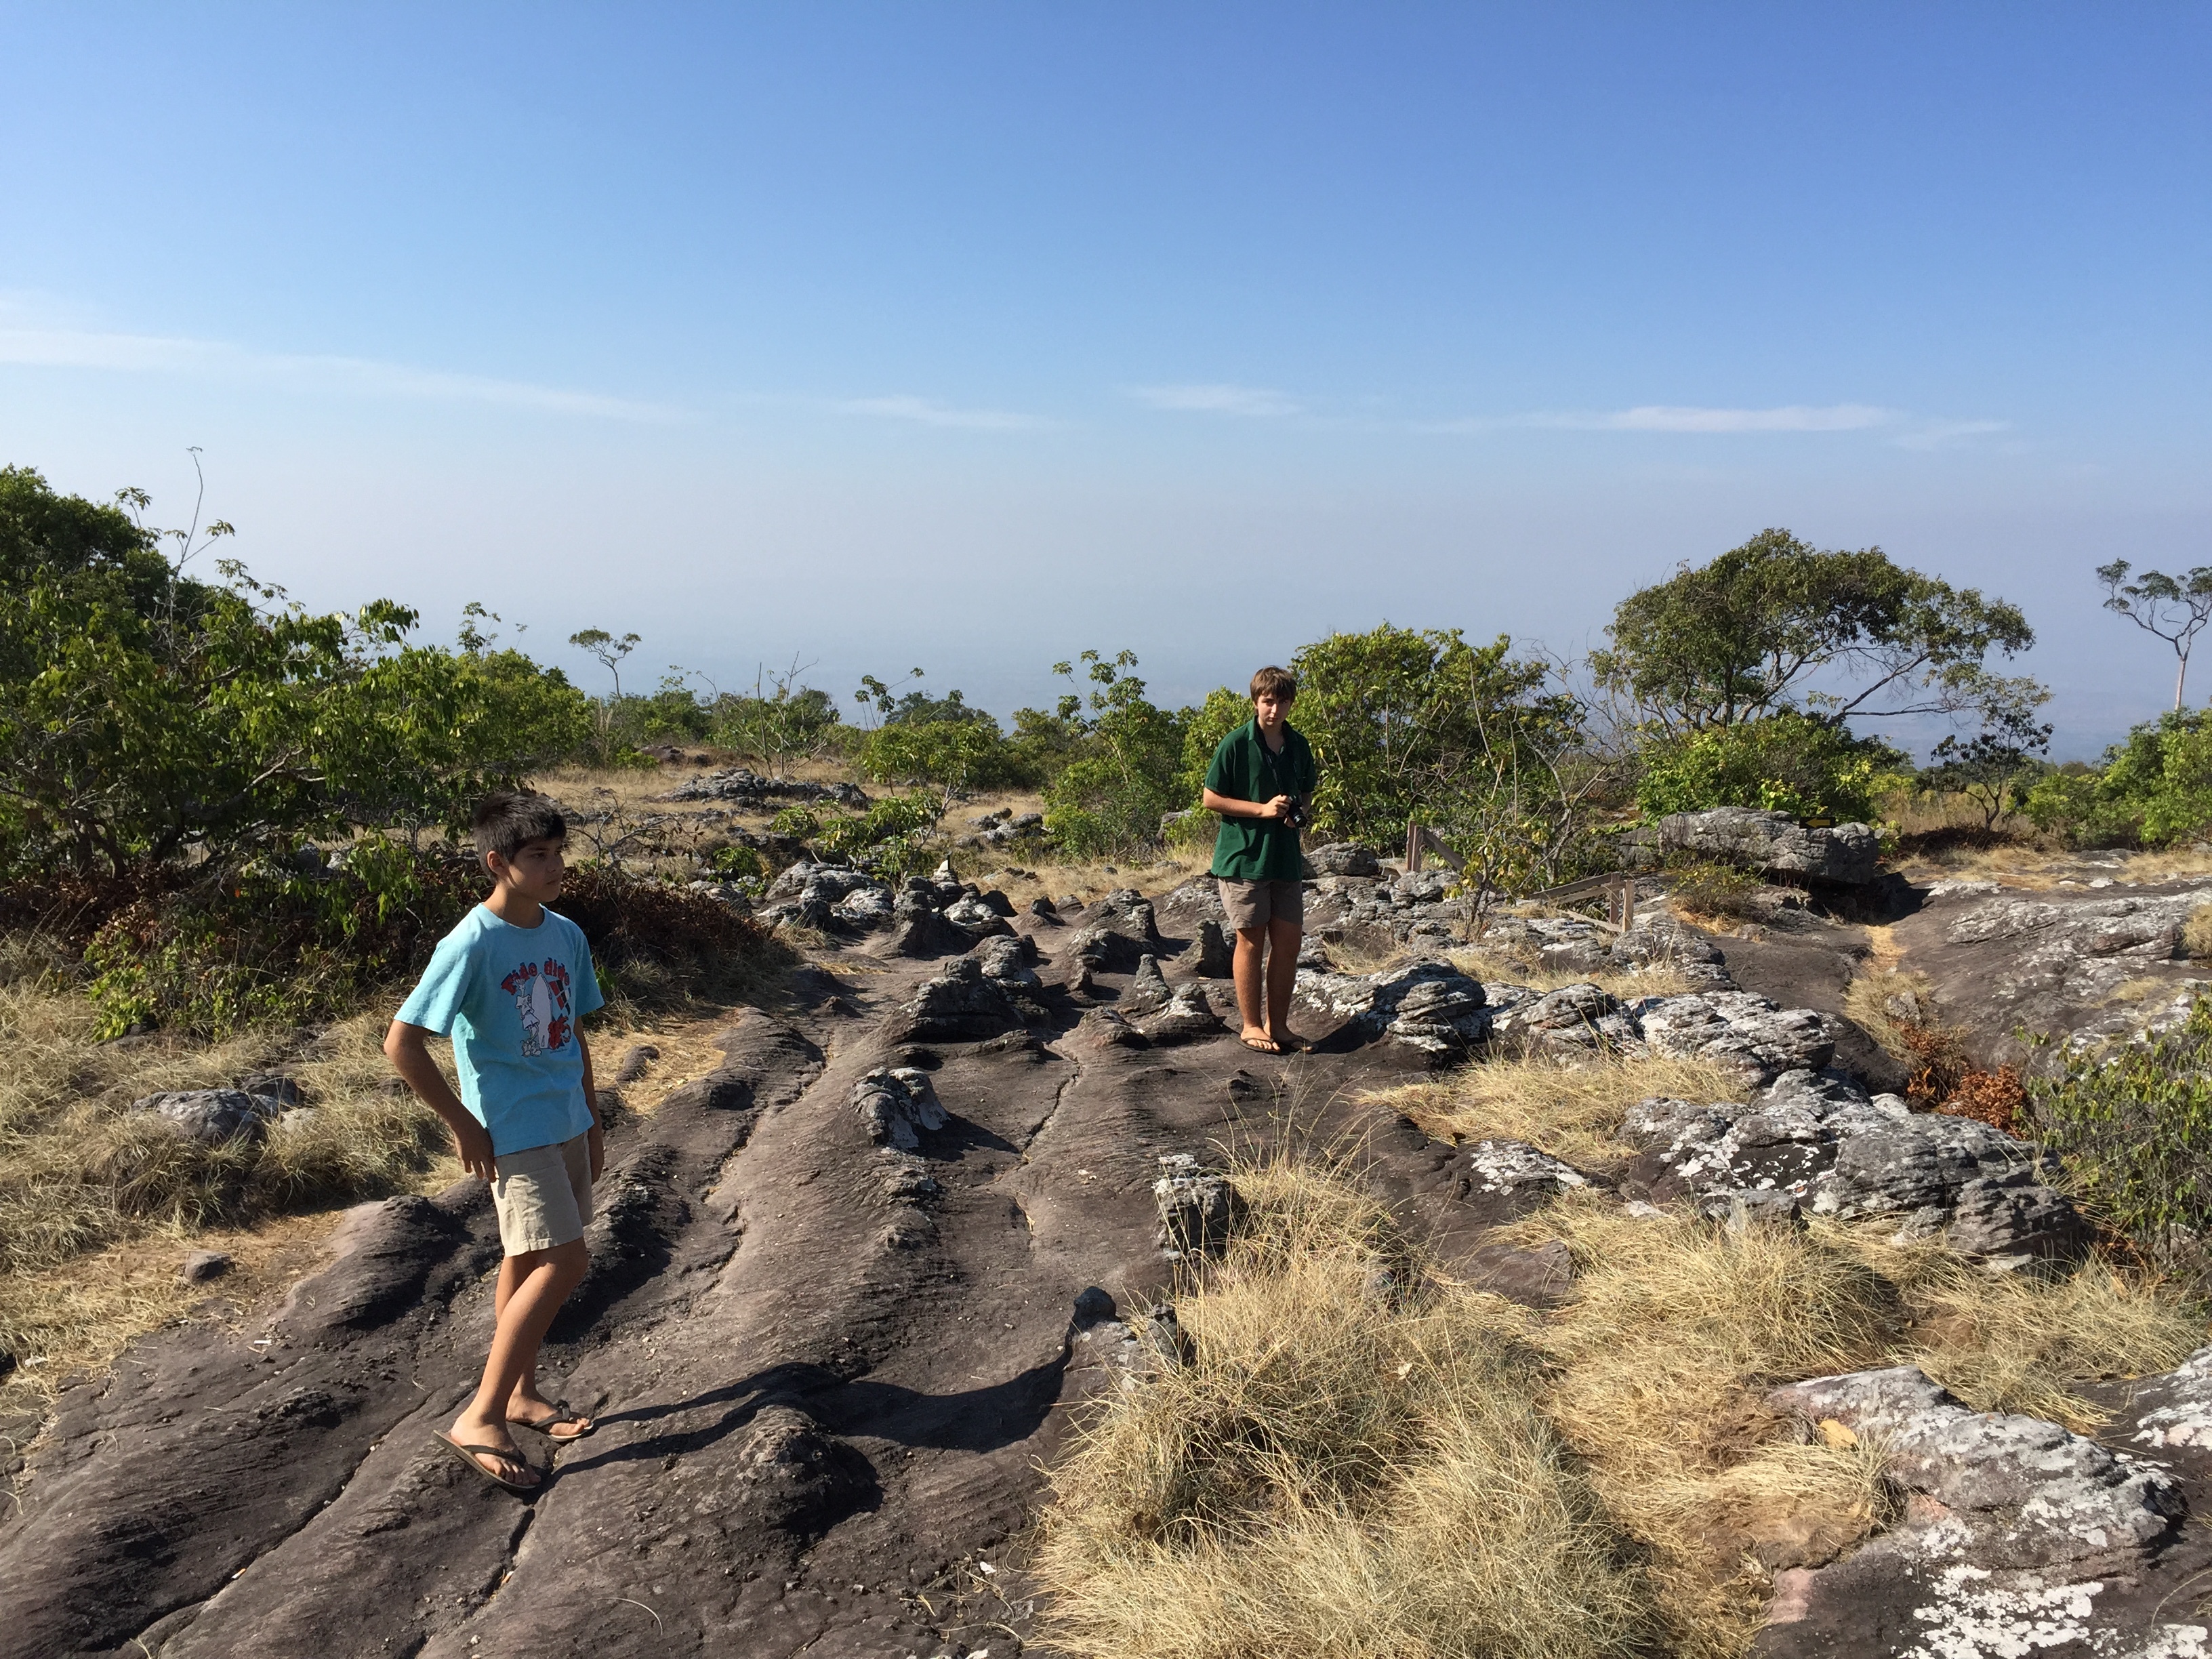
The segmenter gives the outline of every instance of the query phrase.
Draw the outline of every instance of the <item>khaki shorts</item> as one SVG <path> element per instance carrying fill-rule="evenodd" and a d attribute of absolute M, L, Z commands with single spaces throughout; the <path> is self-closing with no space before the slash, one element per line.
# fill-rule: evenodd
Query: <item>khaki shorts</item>
<path fill-rule="evenodd" d="M 492 1190 L 504 1254 L 512 1256 L 556 1248 L 580 1239 L 593 1212 L 588 1136 L 581 1134 L 562 1143 L 538 1146 L 495 1157 Z"/>
<path fill-rule="evenodd" d="M 1297 880 L 1242 881 L 1217 878 L 1220 899 L 1231 928 L 1237 933 L 1267 929 L 1272 921 L 1282 921 L 1303 929 L 1303 885 Z"/>

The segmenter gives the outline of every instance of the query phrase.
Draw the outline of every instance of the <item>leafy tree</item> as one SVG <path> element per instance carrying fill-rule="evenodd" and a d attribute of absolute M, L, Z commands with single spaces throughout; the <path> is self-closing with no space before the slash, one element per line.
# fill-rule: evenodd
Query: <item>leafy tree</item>
<path fill-rule="evenodd" d="M 82 502 L 56 518 L 88 526 L 110 538 L 83 557 L 25 556 L 0 584 L 0 880 L 144 881 L 203 860 L 216 869 L 354 827 L 419 829 L 458 823 L 476 795 L 519 779 L 579 742 L 586 731 L 583 699 L 564 679 L 514 652 L 458 653 L 406 643 L 416 614 L 383 600 L 350 615 L 311 615 L 231 564 L 222 566 L 228 586 L 162 585 L 132 556 L 156 542 L 116 540 L 114 521 Z M 16 474 L 17 500 L 35 495 Z"/>
<path fill-rule="evenodd" d="M 1572 699 L 1546 693 L 1549 673 L 1543 665 L 1511 659 L 1511 641 L 1502 635 L 1486 646 L 1469 645 L 1460 630 L 1413 630 L 1385 624 L 1364 634 L 1334 634 L 1298 650 L 1290 664 L 1301 686 L 1291 717 L 1314 748 L 1321 778 L 1313 805 L 1315 831 L 1324 838 L 1363 840 L 1388 848 L 1402 839 L 1410 819 L 1434 823 L 1437 808 L 1468 785 L 1470 764 L 1499 745 L 1510 748 L 1537 725 L 1578 725 Z"/>
<path fill-rule="evenodd" d="M 1655 735 L 1644 748 L 1637 802 L 1647 816 L 1739 806 L 1855 821 L 1869 820 L 1907 757 L 1879 739 L 1855 738 L 1844 728 L 1791 710 L 1779 710 L 1762 720 Z"/>
<path fill-rule="evenodd" d="M 1046 830 L 1063 848 L 1079 857 L 1110 856 L 1158 844 L 1163 815 L 1183 803 L 1178 795 L 1187 710 L 1163 710 L 1146 698 L 1146 682 L 1127 672 L 1139 659 L 1126 649 L 1109 660 L 1096 650 L 1086 650 L 1079 659 L 1093 689 L 1086 695 L 1073 691 L 1060 699 L 1057 718 L 1079 734 L 1080 750 L 1050 781 L 1044 794 Z M 1062 661 L 1052 672 L 1076 683 L 1075 664 Z"/>
<path fill-rule="evenodd" d="M 1923 788 L 1963 795 L 1983 812 L 1986 830 L 2018 806 L 2028 787 L 2042 772 L 2045 765 L 2038 757 L 2046 752 L 2054 727 L 2048 724 L 2037 725 L 2023 712 L 2004 710 L 1972 741 L 1962 744 L 1956 734 L 1948 735 L 1936 744 L 1918 780 Z"/>
<path fill-rule="evenodd" d="M 2033 644 L 2033 634 L 2016 606 L 1895 564 L 1881 549 L 1820 552 L 1784 530 L 1770 529 L 1708 562 L 1631 595 L 1616 608 L 1608 648 L 1592 653 L 1591 666 L 1601 685 L 1627 696 L 1650 724 L 1666 732 L 1724 727 L 1792 708 L 1839 727 L 1845 720 L 2032 706 L 2040 688 L 1994 673 L 1986 665 L 1991 652 L 2008 658 Z"/>
<path fill-rule="evenodd" d="M 1006 743 L 995 720 L 987 716 L 981 720 L 967 718 L 918 722 L 886 722 L 860 742 L 858 762 L 864 773 L 879 782 L 908 786 L 931 785 L 942 791 L 941 805 L 972 787 L 985 787 L 1001 781 L 1006 764 Z"/>
<path fill-rule="evenodd" d="M 2105 607 L 2136 623 L 2139 627 L 2169 643 L 2179 657 L 2173 709 L 2182 709 L 2187 665 L 2196 636 L 2212 621 L 2212 566 L 2194 567 L 2178 578 L 2148 570 L 2133 584 L 2126 580 L 2132 567 L 2127 560 L 2118 560 L 2098 568 L 2096 574 L 2106 591 Z"/>
<path fill-rule="evenodd" d="M 829 694 L 800 683 L 805 668 L 794 658 L 787 668 L 781 672 L 757 669 L 756 684 L 750 695 L 719 695 L 713 704 L 714 733 L 720 742 L 763 766 L 770 777 L 781 779 L 792 760 L 820 753 L 842 730 L 839 712 Z"/>
<path fill-rule="evenodd" d="M 613 729 L 617 712 L 623 700 L 620 679 L 620 665 L 641 641 L 635 631 L 617 638 L 607 630 L 592 628 L 570 635 L 568 643 L 599 660 L 611 672 L 613 688 L 610 699 L 593 706 L 593 729 L 596 738 L 597 758 L 603 763 L 614 758 Z"/>

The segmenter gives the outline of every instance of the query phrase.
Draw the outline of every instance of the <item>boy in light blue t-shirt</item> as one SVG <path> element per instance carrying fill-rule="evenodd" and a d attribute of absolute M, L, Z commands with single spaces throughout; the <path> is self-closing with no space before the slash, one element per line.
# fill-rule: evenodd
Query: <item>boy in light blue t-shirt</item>
<path fill-rule="evenodd" d="M 443 940 L 388 1031 L 384 1050 L 403 1078 L 452 1130 L 465 1169 L 490 1182 L 505 1255 L 495 1293 L 495 1333 L 477 1394 L 440 1440 L 478 1473 L 510 1490 L 532 1491 L 542 1479 L 516 1446 L 508 1425 L 522 1425 L 564 1443 L 592 1432 L 592 1419 L 538 1393 L 535 1367 L 546 1329 L 588 1267 L 583 1236 L 605 1156 L 590 1059 L 578 1021 L 603 1005 L 586 938 L 574 923 L 544 907 L 558 896 L 564 875 L 565 820 L 544 796 L 508 794 L 489 796 L 474 815 L 474 839 L 495 887 Z M 460 1088 L 457 1097 L 427 1049 L 430 1034 L 451 1036 Z"/>

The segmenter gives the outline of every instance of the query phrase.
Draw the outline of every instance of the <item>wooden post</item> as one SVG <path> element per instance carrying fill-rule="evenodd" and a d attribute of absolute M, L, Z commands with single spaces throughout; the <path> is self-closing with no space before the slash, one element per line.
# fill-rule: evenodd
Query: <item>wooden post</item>
<path fill-rule="evenodd" d="M 1409 823 L 1407 839 L 1406 868 L 1408 874 L 1419 872 L 1423 866 L 1423 837 L 1421 826 L 1415 823 Z"/>

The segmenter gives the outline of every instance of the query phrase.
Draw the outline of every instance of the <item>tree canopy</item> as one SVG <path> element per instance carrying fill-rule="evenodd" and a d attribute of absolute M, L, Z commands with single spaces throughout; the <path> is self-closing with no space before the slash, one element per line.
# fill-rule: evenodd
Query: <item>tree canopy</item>
<path fill-rule="evenodd" d="M 1998 676 L 1987 664 L 1992 653 L 2008 658 L 2033 644 L 2033 634 L 2017 606 L 1898 565 L 1879 549 L 1819 551 L 1783 529 L 1769 529 L 1708 562 L 1633 593 L 1619 605 L 1608 630 L 1611 646 L 1591 655 L 1599 684 L 1626 696 L 1644 719 L 1668 732 L 1723 727 L 1791 709 L 1838 726 L 1847 720 L 1981 711 L 2034 703 L 2033 683 Z"/>

